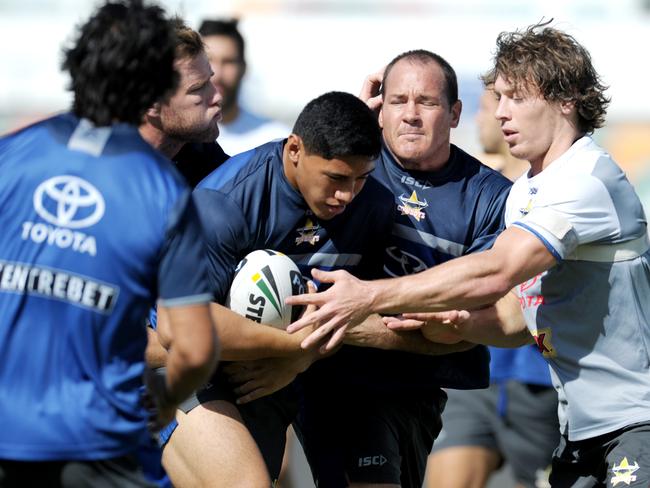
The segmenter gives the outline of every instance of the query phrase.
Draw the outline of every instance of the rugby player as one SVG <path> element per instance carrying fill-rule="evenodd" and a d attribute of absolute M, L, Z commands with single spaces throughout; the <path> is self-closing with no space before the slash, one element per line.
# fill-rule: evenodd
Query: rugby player
<path fill-rule="evenodd" d="M 149 486 L 136 459 L 136 448 L 148 440 L 147 417 L 141 397 L 146 337 L 144 318 L 157 297 L 167 313 L 173 338 L 166 377 L 155 377 L 151 386 L 160 424 L 170 421 L 178 403 L 210 375 L 216 363 L 216 336 L 207 305 L 211 298 L 206 274 L 202 271 L 205 251 L 200 238 L 200 227 L 189 189 L 168 161 L 143 140 L 137 129 L 147 108 L 174 88 L 174 32 L 162 9 L 135 0 L 105 3 L 80 29 L 75 44 L 65 51 L 64 68 L 70 72 L 74 97 L 72 111 L 38 123 L 0 139 L 0 198 L 2 202 L 0 248 L 0 408 L 5 423 L 0 436 L 0 486 Z M 198 264 L 197 271 L 187 274 L 188 266 Z"/>
<path fill-rule="evenodd" d="M 288 139 L 268 143 L 232 158 L 201 182 L 194 192 L 208 245 L 209 273 L 217 300 L 212 309 L 222 342 L 223 358 L 227 360 L 251 360 L 266 358 L 289 361 L 304 369 L 320 354 L 315 350 L 305 352 L 300 349 L 300 338 L 240 316 L 223 306 L 237 264 L 249 252 L 259 249 L 270 249 L 282 252 L 292 258 L 306 275 L 313 266 L 325 269 L 347 269 L 363 277 L 366 269 L 377 265 L 376 244 L 385 238 L 393 203 L 383 188 L 369 177 L 380 149 L 380 132 L 373 113 L 355 96 L 333 91 L 313 100 L 301 112 Z M 238 407 L 235 400 L 241 390 L 234 391 L 219 370 L 211 381 L 183 406 L 177 415 L 178 424 L 164 448 L 162 461 L 176 487 L 202 486 L 268 486 L 278 475 L 284 450 L 286 429 L 295 417 L 298 406 L 298 394 L 290 377 L 276 394 Z M 165 336 L 165 320 L 161 317 L 158 330 Z"/>

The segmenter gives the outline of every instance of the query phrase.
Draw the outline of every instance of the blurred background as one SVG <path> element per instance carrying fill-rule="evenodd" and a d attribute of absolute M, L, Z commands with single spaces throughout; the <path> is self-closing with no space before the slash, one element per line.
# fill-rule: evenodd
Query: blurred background
<path fill-rule="evenodd" d="M 606 128 L 596 131 L 596 137 L 624 167 L 641 192 L 650 194 L 650 185 L 641 185 L 650 166 L 650 98 L 647 87 L 650 71 L 647 50 L 650 45 L 650 0 L 490 0 L 206 0 L 165 0 L 159 2 L 170 13 L 180 14 L 195 29 L 203 18 L 235 17 L 247 42 L 246 53 L 248 68 L 241 94 L 242 105 L 291 126 L 295 117 L 304 104 L 317 95 L 333 89 L 357 93 L 365 76 L 381 67 L 396 55 L 408 49 L 424 48 L 438 53 L 447 59 L 457 71 L 464 108 L 460 126 L 453 134 L 454 141 L 473 154 L 479 154 L 474 118 L 481 88 L 478 76 L 489 67 L 496 37 L 499 32 L 524 27 L 544 19 L 554 18 L 554 25 L 572 34 L 588 48 L 612 98 Z M 70 103 L 66 77 L 60 72 L 61 46 L 70 40 L 75 26 L 91 12 L 98 2 L 82 0 L 0 0 L 0 134 L 46 114 L 67 109 Z"/>

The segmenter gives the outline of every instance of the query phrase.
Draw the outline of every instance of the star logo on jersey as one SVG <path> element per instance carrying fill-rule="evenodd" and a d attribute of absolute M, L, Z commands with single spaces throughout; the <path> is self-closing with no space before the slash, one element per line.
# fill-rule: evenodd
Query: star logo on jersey
<path fill-rule="evenodd" d="M 268 265 L 261 269 L 261 273 L 255 273 L 251 278 L 264 295 L 271 303 L 281 317 L 282 317 L 282 312 L 280 304 L 280 297 L 278 288 L 270 268 Z"/>
<path fill-rule="evenodd" d="M 557 356 L 556 350 L 554 348 L 551 341 L 552 337 L 552 333 L 551 328 L 545 328 L 543 329 L 531 331 L 538 349 L 543 356 L 547 358 L 552 358 Z"/>
<path fill-rule="evenodd" d="M 618 465 L 615 463 L 611 470 L 613 474 L 611 480 L 612 486 L 616 486 L 617 484 L 622 483 L 629 485 L 637 479 L 636 475 L 633 474 L 640 469 L 638 463 L 634 462 L 634 464 L 629 464 L 627 457 L 624 457 Z"/>
<path fill-rule="evenodd" d="M 296 245 L 304 243 L 308 243 L 312 245 L 316 243 L 320 240 L 320 236 L 316 235 L 321 228 L 320 225 L 316 224 L 310 219 L 308 218 L 304 226 L 297 229 L 299 236 L 295 240 Z"/>
<path fill-rule="evenodd" d="M 411 195 L 407 197 L 405 194 L 400 195 L 399 199 L 402 203 L 402 205 L 398 205 L 397 207 L 401 214 L 411 216 L 417 220 L 418 222 L 425 217 L 425 213 L 421 210 L 429 206 L 426 200 L 420 201 L 415 191 L 413 191 Z"/>

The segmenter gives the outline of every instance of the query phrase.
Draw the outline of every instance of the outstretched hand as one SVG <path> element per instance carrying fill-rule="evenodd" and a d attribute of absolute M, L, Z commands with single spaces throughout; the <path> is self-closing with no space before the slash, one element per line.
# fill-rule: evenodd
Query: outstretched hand
<path fill-rule="evenodd" d="M 367 76 L 364 81 L 361 91 L 358 98 L 365 102 L 371 110 L 377 112 L 381 109 L 383 101 L 380 89 L 382 83 L 385 67 L 380 70 Z"/>
<path fill-rule="evenodd" d="M 329 289 L 320 293 L 299 295 L 286 298 L 286 303 L 293 305 L 315 305 L 319 309 L 305 313 L 299 320 L 288 326 L 287 332 L 293 333 L 307 326 L 312 326 L 316 329 L 306 338 L 301 342 L 301 347 L 305 349 L 312 347 L 331 334 L 331 336 L 325 345 L 321 348 L 322 352 L 331 351 L 341 342 L 347 329 L 361 322 L 372 312 L 371 305 L 371 296 L 366 282 L 359 280 L 343 270 L 329 272 L 313 269 L 312 276 L 317 280 L 323 283 L 333 283 Z"/>
<path fill-rule="evenodd" d="M 453 311 L 418 313 L 405 313 L 398 317 L 384 317 L 384 322 L 387 327 L 393 330 L 415 330 L 420 329 L 423 336 L 427 339 L 433 342 L 448 344 L 452 344 L 460 342 L 462 338 L 458 332 L 457 327 L 468 321 L 470 317 L 470 313 L 465 310 L 451 310 Z"/>

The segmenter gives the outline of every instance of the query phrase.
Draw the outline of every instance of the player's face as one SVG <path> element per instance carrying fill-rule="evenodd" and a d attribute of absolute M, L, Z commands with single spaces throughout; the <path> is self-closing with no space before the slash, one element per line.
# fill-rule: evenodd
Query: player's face
<path fill-rule="evenodd" d="M 445 79 L 442 69 L 434 62 L 425 63 L 400 60 L 393 67 L 389 73 L 384 87 L 383 104 L 379 116 L 379 122 L 382 128 L 385 141 L 391 151 L 406 168 L 426 170 L 437 169 L 446 163 L 449 154 L 450 130 L 458 125 L 461 108 L 460 101 L 450 107 L 445 94 Z"/>
<path fill-rule="evenodd" d="M 497 76 L 494 87 L 498 100 L 498 106 L 495 114 L 501 125 L 501 129 L 505 140 L 509 147 L 511 154 L 515 157 L 529 161 L 533 166 L 542 164 L 556 141 L 562 140 L 565 127 L 563 123 L 564 117 L 559 103 L 547 102 L 536 87 L 528 86 L 516 87 L 501 76 Z"/>
<path fill-rule="evenodd" d="M 214 35 L 204 37 L 203 40 L 205 44 L 210 64 L 214 73 L 211 79 L 212 82 L 222 94 L 224 111 L 228 109 L 236 104 L 240 86 L 245 70 L 245 66 L 240 55 L 236 42 L 229 36 Z"/>
<path fill-rule="evenodd" d="M 201 53 L 193 58 L 184 58 L 176 61 L 175 66 L 180 76 L 179 87 L 172 97 L 160 106 L 160 121 L 163 132 L 167 135 L 183 142 L 213 142 L 219 134 L 218 122 L 221 118 L 221 107 L 222 97 L 210 80 L 212 73 L 206 54 Z"/>
<path fill-rule="evenodd" d="M 355 156 L 329 160 L 316 155 L 302 153 L 295 170 L 295 179 L 299 191 L 314 214 L 320 219 L 328 220 L 342 213 L 362 189 L 369 175 L 374 168 L 374 160 L 361 156 Z"/>
<path fill-rule="evenodd" d="M 496 154 L 500 153 L 500 149 L 504 143 L 503 135 L 500 124 L 495 115 L 498 103 L 495 92 L 492 88 L 486 88 L 481 95 L 479 102 L 479 108 L 475 119 L 479 135 L 479 140 L 484 152 L 488 154 Z"/>

